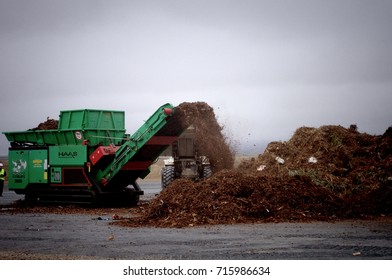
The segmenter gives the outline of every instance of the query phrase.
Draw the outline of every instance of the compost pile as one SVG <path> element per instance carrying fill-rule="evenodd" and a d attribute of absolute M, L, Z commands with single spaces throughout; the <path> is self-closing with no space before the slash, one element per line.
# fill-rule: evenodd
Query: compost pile
<path fill-rule="evenodd" d="M 207 156 L 214 172 L 215 172 L 225 169 L 232 169 L 234 162 L 234 152 L 231 146 L 228 138 L 223 135 L 223 128 L 217 121 L 213 108 L 204 102 L 185 102 L 175 107 L 175 113 L 172 120 L 169 120 L 175 124 L 168 124 L 171 126 L 179 127 L 183 130 L 192 125 L 195 130 L 195 143 L 200 155 Z"/>
<path fill-rule="evenodd" d="M 37 127 L 28 130 L 34 130 L 32 131 L 39 130 L 54 130 L 58 128 L 58 120 L 52 119 L 51 119 L 48 117 L 46 121 L 39 124 Z"/>
<path fill-rule="evenodd" d="M 317 220 L 326 221 L 350 218 L 365 218 L 392 214 L 392 129 L 390 128 L 380 137 L 357 132 L 355 125 L 347 129 L 340 126 L 324 126 L 319 128 L 302 127 L 297 130 L 288 142 L 271 142 L 262 155 L 244 162 L 235 170 L 224 170 L 205 180 L 196 183 L 184 180 L 177 180 L 164 190 L 148 205 L 139 208 L 139 216 L 131 220 L 121 221 L 121 224 L 131 226 L 184 227 L 200 225 L 266 222 L 311 221 Z"/>

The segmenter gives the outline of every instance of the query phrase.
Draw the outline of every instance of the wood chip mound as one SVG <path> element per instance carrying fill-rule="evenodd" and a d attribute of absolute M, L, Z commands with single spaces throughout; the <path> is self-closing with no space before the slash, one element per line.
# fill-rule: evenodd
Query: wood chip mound
<path fill-rule="evenodd" d="M 176 180 L 148 205 L 139 209 L 138 217 L 120 222 L 121 225 L 130 226 L 179 227 L 222 224 L 299 221 L 326 221 L 350 218 L 363 218 L 387 215 L 392 215 L 392 140 L 390 127 L 382 136 L 374 136 L 357 132 L 354 128 L 346 129 L 340 126 L 325 126 L 318 128 L 300 127 L 288 142 L 272 142 L 261 156 L 244 162 L 235 170 L 223 170 L 208 179 L 196 183 L 184 180 Z"/>

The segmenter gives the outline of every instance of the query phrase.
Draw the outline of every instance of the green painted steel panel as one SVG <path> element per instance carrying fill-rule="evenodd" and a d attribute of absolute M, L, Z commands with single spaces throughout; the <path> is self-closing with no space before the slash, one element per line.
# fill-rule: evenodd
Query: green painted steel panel
<path fill-rule="evenodd" d="M 48 166 L 47 157 L 48 155 L 47 150 L 9 150 L 9 189 L 12 190 L 20 189 L 24 189 L 31 183 L 40 183 L 44 184 L 48 182 L 47 179 L 48 172 L 47 171 Z"/>
<path fill-rule="evenodd" d="M 87 129 L 83 130 L 45 130 L 27 131 L 7 132 L 3 132 L 9 142 L 34 143 L 41 145 L 83 145 L 83 140 L 88 140 L 88 145 L 94 146 L 97 145 L 108 145 L 112 144 L 117 145 L 121 145 L 125 137 L 125 130 L 110 130 Z"/>
<path fill-rule="evenodd" d="M 84 110 L 61 111 L 60 116 L 58 129 L 54 130 L 34 130 L 10 132 L 3 132 L 9 142 L 30 143 L 41 145 L 82 145 L 87 142 L 89 146 L 102 145 L 121 145 L 124 139 L 125 133 L 125 115 L 124 111 L 116 111 L 98 110 L 82 109 Z"/>
<path fill-rule="evenodd" d="M 29 151 L 25 150 L 20 150 L 22 151 L 16 150 L 17 151 L 11 150 L 13 151 L 9 151 L 9 173 L 8 171 L 9 180 L 8 184 L 10 190 L 19 189 L 25 189 L 29 182 L 28 179 L 29 171 L 28 167 L 29 157 Z"/>
<path fill-rule="evenodd" d="M 125 130 L 125 115 L 124 111 L 110 111 L 104 110 L 85 109 L 79 110 L 60 111 L 59 130 L 64 130 L 68 129 L 77 130 L 91 129 L 104 130 Z"/>
<path fill-rule="evenodd" d="M 72 145 L 74 146 L 68 145 L 70 146 L 49 146 L 49 162 L 51 166 L 83 166 L 87 159 L 87 146 L 82 146 Z"/>
<path fill-rule="evenodd" d="M 83 132 L 82 130 L 83 138 L 84 139 L 88 140 L 88 145 L 92 146 L 99 145 L 108 145 L 112 144 L 116 145 L 120 145 L 124 142 L 125 138 L 125 129 L 124 131 L 120 131 L 98 130 L 84 130 Z"/>
<path fill-rule="evenodd" d="M 48 181 L 48 164 L 47 157 L 48 159 L 47 150 L 30 150 L 29 153 L 29 162 L 28 166 L 29 170 L 29 183 L 47 183 Z"/>

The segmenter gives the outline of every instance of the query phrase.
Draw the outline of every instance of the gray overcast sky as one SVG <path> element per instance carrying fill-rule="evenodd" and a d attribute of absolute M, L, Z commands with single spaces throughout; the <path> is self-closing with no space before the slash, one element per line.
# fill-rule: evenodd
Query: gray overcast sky
<path fill-rule="evenodd" d="M 205 101 L 213 107 L 220 123 L 226 127 L 226 133 L 236 144 L 240 152 L 261 153 L 268 142 L 288 140 L 298 127 L 337 124 L 347 127 L 351 124 L 358 124 L 359 131 L 381 135 L 392 123 L 392 1 L 382 0 L 299 0 L 295 1 L 263 0 L 162 0 L 158 1 L 138 0 L 0 0 L 0 131 L 12 131 L 25 130 L 36 126 L 48 117 L 57 118 L 61 110 L 89 108 L 122 110 L 126 111 L 126 129 L 131 134 L 161 105 L 167 102 L 177 105 L 182 102 Z M 0 139 L 0 156 L 7 153 L 8 143 L 3 134 Z"/>

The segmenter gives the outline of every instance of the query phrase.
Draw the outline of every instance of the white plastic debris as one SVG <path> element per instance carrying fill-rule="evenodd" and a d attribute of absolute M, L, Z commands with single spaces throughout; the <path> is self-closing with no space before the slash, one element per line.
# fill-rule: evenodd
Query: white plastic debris
<path fill-rule="evenodd" d="M 174 163 L 174 158 L 173 157 L 169 157 L 165 159 L 164 160 L 164 164 L 167 165 L 173 165 Z"/>
<path fill-rule="evenodd" d="M 312 156 L 312 158 L 311 156 L 308 160 L 308 163 L 317 163 L 317 159 L 316 158 Z"/>
<path fill-rule="evenodd" d="M 266 165 L 260 165 L 257 169 L 257 171 L 263 171 L 266 167 Z"/>
<path fill-rule="evenodd" d="M 280 157 L 276 157 L 275 160 L 280 164 L 284 164 L 285 162 L 285 160 L 284 159 Z"/>

